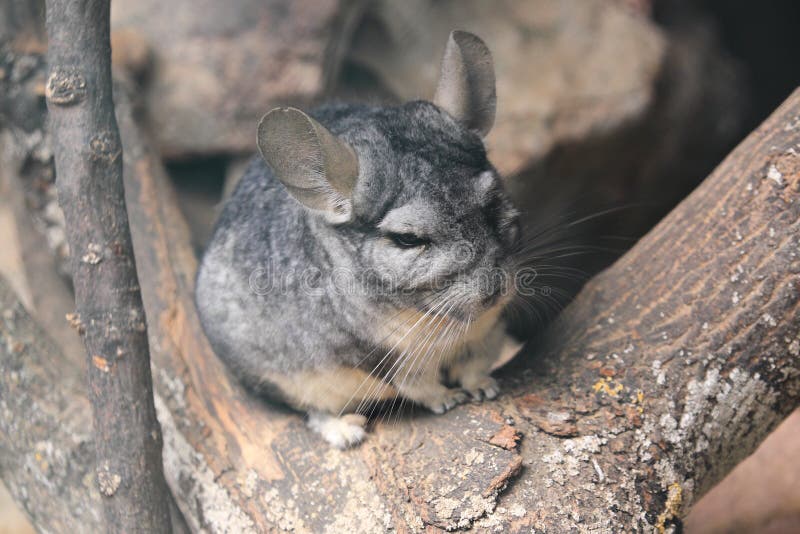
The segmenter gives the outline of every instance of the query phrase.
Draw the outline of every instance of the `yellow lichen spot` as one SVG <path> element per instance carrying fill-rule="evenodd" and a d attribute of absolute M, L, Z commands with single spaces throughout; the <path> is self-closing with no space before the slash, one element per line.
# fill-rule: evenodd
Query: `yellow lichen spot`
<path fill-rule="evenodd" d="M 656 530 L 659 534 L 665 534 L 666 530 L 666 522 L 677 517 L 679 513 L 682 502 L 682 488 L 680 484 L 676 482 L 670 485 L 668 489 L 668 497 L 666 502 L 664 511 L 659 515 L 655 526 Z"/>
<path fill-rule="evenodd" d="M 641 390 L 637 390 L 636 395 L 631 397 L 631 402 L 638 405 L 637 409 L 640 414 L 642 414 L 644 410 L 643 405 L 644 398 L 644 394 Z"/>
<path fill-rule="evenodd" d="M 604 379 L 599 379 L 592 387 L 595 393 L 603 392 L 612 397 L 616 397 L 624 390 L 624 386 L 620 383 L 614 383 L 609 376 Z"/>

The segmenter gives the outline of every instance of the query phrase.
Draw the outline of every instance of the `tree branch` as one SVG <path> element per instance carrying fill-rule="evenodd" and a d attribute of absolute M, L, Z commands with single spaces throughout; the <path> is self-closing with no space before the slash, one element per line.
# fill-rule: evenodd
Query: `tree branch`
<path fill-rule="evenodd" d="M 591 527 L 623 532 L 653 524 L 663 528 L 684 515 L 691 505 L 753 449 L 798 403 L 800 396 L 800 277 L 797 237 L 800 233 L 800 93 L 798 89 L 770 118 L 733 151 L 702 185 L 612 267 L 592 280 L 550 329 L 548 341 L 532 362 L 537 376 L 515 381 L 516 409 L 542 431 L 528 441 L 530 458 L 536 462 L 527 475 L 540 482 L 525 500 L 545 503 L 533 525 L 546 524 L 558 531 Z M 559 414 L 570 421 L 578 437 L 568 443 L 554 439 L 541 415 Z M 578 444 L 596 444 L 596 450 L 577 451 Z"/>
<path fill-rule="evenodd" d="M 77 308 L 83 327 L 89 366 L 89 396 L 94 416 L 97 480 L 105 505 L 107 532 L 170 532 L 168 497 L 161 467 L 162 440 L 154 411 L 145 320 L 127 218 L 122 177 L 122 151 L 113 107 L 110 57 L 108 0 L 47 0 L 47 22 L 50 73 L 45 87 L 53 137 L 59 199 L 66 219 Z"/>

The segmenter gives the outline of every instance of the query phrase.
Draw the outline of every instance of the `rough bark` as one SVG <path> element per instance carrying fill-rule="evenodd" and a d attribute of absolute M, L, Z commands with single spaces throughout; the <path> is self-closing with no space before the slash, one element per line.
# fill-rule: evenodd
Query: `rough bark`
<path fill-rule="evenodd" d="M 107 532 L 171 532 L 167 490 L 162 471 L 162 440 L 154 409 L 146 324 L 137 275 L 125 204 L 122 174 L 122 148 L 113 109 L 108 0 L 47 0 L 47 21 L 49 74 L 46 89 L 50 123 L 52 129 L 59 201 L 65 216 L 72 261 L 72 274 L 78 317 L 88 358 L 89 397 L 93 413 L 97 462 L 96 478 L 104 504 Z"/>
<path fill-rule="evenodd" d="M 528 454 L 538 459 L 533 475 L 542 482 L 530 497 L 548 504 L 534 513 L 561 529 L 602 527 L 623 531 L 646 522 L 662 526 L 686 513 L 688 507 L 756 446 L 766 433 L 797 405 L 800 394 L 800 330 L 798 236 L 800 228 L 800 154 L 800 91 L 796 91 L 765 123 L 745 140 L 694 193 L 615 265 L 591 281 L 550 330 L 550 340 L 538 354 L 535 382 L 521 385 L 516 405 L 524 410 L 529 401 L 571 421 L 580 437 L 560 443 L 539 433 Z M 576 443 L 597 443 L 596 454 L 579 454 Z M 548 420 L 538 428 L 547 433 Z"/>
<path fill-rule="evenodd" d="M 91 414 L 81 370 L 63 357 L 48 335 L 37 326 L 13 294 L 4 280 L 0 277 L 0 472 L 13 497 L 41 532 L 105 532 L 100 495 L 93 487 L 95 458 L 91 428 Z"/>
<path fill-rule="evenodd" d="M 190 301 L 195 263 L 188 234 L 157 158 L 138 139 L 131 117 L 120 111 L 128 203 L 148 316 L 159 414 L 165 437 L 165 469 L 169 485 L 192 529 L 221 532 L 296 531 L 413 531 L 474 527 L 499 531 L 648 531 L 675 523 L 702 494 L 753 448 L 798 403 L 800 339 L 798 236 L 800 228 L 800 95 L 799 91 L 729 157 L 701 187 L 611 269 L 594 279 L 551 329 L 549 340 L 501 377 L 507 393 L 496 403 L 463 406 L 440 418 L 423 414 L 373 424 L 373 433 L 361 448 L 344 452 L 329 449 L 304 428 L 301 418 L 255 400 L 239 387 L 209 350 Z M 24 364 L 37 374 L 37 354 L 32 350 Z"/>

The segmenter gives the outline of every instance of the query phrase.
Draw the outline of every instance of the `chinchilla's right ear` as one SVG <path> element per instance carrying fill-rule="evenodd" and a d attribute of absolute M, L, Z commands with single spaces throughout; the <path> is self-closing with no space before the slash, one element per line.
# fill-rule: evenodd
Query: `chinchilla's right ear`
<path fill-rule="evenodd" d="M 469 32 L 454 30 L 449 37 L 442 62 L 440 77 L 433 102 L 446 111 L 462 124 L 483 137 L 487 135 L 494 123 L 496 108 L 495 74 L 491 53 L 485 43 L 477 36 Z"/>
<path fill-rule="evenodd" d="M 351 195 L 358 175 L 358 162 L 356 154 L 349 145 L 335 136 L 318 122 L 300 110 L 293 108 L 275 108 L 268 112 L 259 123 L 257 141 L 261 154 L 291 195 L 307 208 L 320 212 L 330 223 L 342 223 L 350 220 L 352 213 Z"/>

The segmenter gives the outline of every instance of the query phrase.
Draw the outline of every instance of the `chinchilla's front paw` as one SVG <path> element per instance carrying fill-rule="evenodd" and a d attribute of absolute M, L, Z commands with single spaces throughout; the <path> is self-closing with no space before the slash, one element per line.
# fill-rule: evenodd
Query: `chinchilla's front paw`
<path fill-rule="evenodd" d="M 468 393 L 460 389 L 450 388 L 439 385 L 435 392 L 430 395 L 425 399 L 419 402 L 436 414 L 442 414 L 460 404 L 466 402 L 469 398 Z"/>
<path fill-rule="evenodd" d="M 464 391 L 460 389 L 454 389 L 448 388 L 438 382 L 426 380 L 409 384 L 398 384 L 396 387 L 402 396 L 410 400 L 427 408 L 437 414 L 442 414 L 458 405 L 463 403 L 469 399 L 469 395 Z"/>
<path fill-rule="evenodd" d="M 499 383 L 491 376 L 485 375 L 469 379 L 464 379 L 462 382 L 462 387 L 469 393 L 473 400 L 478 401 L 486 399 L 490 400 L 496 398 L 500 391 Z"/>

